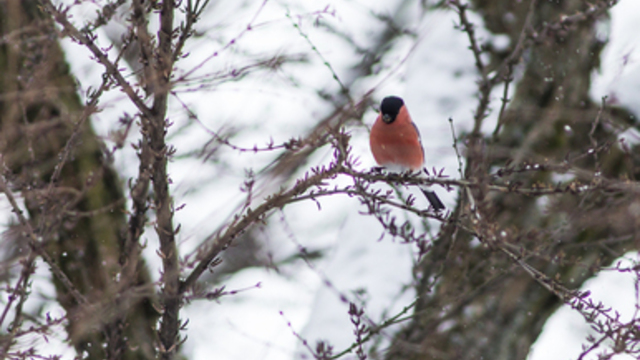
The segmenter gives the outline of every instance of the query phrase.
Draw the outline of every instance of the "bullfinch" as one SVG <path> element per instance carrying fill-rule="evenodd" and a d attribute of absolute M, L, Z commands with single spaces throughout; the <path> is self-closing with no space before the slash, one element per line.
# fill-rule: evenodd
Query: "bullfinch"
<path fill-rule="evenodd" d="M 390 96 L 383 99 L 380 106 L 380 112 L 370 132 L 370 147 L 374 158 L 378 165 L 392 171 L 420 171 L 424 162 L 424 153 L 418 129 L 413 122 L 403 101 L 400 97 Z M 445 207 L 434 191 L 421 187 L 420 188 L 435 211 L 442 211 Z"/>

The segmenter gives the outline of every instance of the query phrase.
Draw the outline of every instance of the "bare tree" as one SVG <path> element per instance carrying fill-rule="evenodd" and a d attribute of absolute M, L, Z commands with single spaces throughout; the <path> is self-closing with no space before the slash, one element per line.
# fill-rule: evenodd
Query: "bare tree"
<path fill-rule="evenodd" d="M 474 2 L 492 32 L 508 35 L 513 45 L 506 51 L 493 51 L 479 43 L 467 14 L 470 4 L 454 1 L 447 2 L 459 15 L 460 29 L 468 34 L 480 78 L 478 88 L 479 102 L 474 115 L 474 128 L 464 136 L 467 143 L 464 178 L 470 184 L 459 189 L 460 201 L 420 266 L 419 299 L 412 322 L 397 338 L 388 358 L 415 359 L 458 359 L 462 358 L 525 359 L 548 317 L 562 304 L 570 305 L 592 325 L 599 337 L 590 339 L 581 358 L 611 339 L 612 348 L 604 351 L 605 359 L 615 353 L 638 354 L 638 343 L 632 339 L 637 319 L 622 323 L 615 314 L 577 290 L 583 282 L 636 245 L 635 216 L 629 208 L 637 199 L 628 180 L 634 178 L 635 150 L 617 141 L 617 135 L 634 125 L 629 112 L 608 105 L 606 99 L 593 103 L 588 94 L 592 71 L 597 67 L 604 40 L 596 34 L 596 23 L 607 17 L 606 12 L 616 1 L 600 1 L 593 4 L 580 1 L 549 2 L 532 0 L 527 2 L 483 1 Z M 480 129 L 489 109 L 491 91 L 498 86 L 503 87 L 498 123 L 492 134 L 481 134 Z M 554 174 L 570 174 L 570 181 L 553 184 Z M 523 74 L 516 84 L 512 84 L 515 68 L 522 68 Z M 478 238 L 483 246 L 469 246 L 471 238 Z M 492 54 L 490 63 L 483 62 L 482 53 Z M 509 86 L 516 86 L 512 99 L 507 97 Z M 439 331 L 444 322 L 448 322 L 447 330 Z M 505 14 L 516 17 L 512 23 Z"/>
<path fill-rule="evenodd" d="M 38 1 L 4 1 L 1 6 L 4 40 L 3 45 L 3 90 L 1 123 L 3 176 L 0 186 L 11 203 L 19 221 L 11 232 L 16 247 L 13 256 L 22 266 L 19 276 L 8 290 L 9 298 L 0 321 L 10 329 L 2 338 L 2 356 L 19 357 L 28 354 L 10 353 L 16 338 L 30 332 L 46 332 L 49 325 L 66 322 L 69 339 L 78 352 L 93 358 L 153 358 L 153 328 L 158 313 L 150 306 L 154 294 L 144 262 L 136 255 L 138 245 L 130 246 L 133 253 L 130 259 L 124 257 L 126 218 L 124 210 L 125 198 L 117 175 L 109 164 L 108 155 L 87 120 L 96 110 L 102 92 L 113 83 L 106 75 L 101 87 L 92 91 L 85 105 L 81 102 L 57 41 L 57 32 L 48 14 L 42 12 Z M 58 300 L 68 314 L 62 319 L 41 319 L 27 327 L 23 306 L 29 295 L 35 262 L 40 257 L 51 270 L 58 293 Z M 124 338 L 138 345 L 138 351 L 128 351 Z M 129 274 L 119 282 L 116 275 L 128 267 Z M 28 215 L 21 212 L 18 195 L 23 199 Z M 142 227 L 130 227 L 141 232 Z"/>
<path fill-rule="evenodd" d="M 5 239 L 16 247 L 4 262 L 3 277 L 8 298 L 0 317 L 2 358 L 43 357 L 32 348 L 19 347 L 17 341 L 28 335 L 46 335 L 50 328 L 63 324 L 79 357 L 95 359 L 175 359 L 184 340 L 181 308 L 195 299 L 214 300 L 231 293 L 201 281 L 212 268 L 218 270 L 210 282 L 248 266 L 273 266 L 256 255 L 261 243 L 255 231 L 276 210 L 298 202 L 316 202 L 325 197 L 345 195 L 357 199 L 368 215 L 378 220 L 385 232 L 419 248 L 417 301 L 379 325 L 367 320 L 365 310 L 352 302 L 348 312 L 356 337 L 352 347 L 337 352 L 323 341 L 308 350 L 318 359 L 338 358 L 352 352 L 361 360 L 367 357 L 366 346 L 383 329 L 404 320 L 404 315 L 414 313 L 384 356 L 391 359 L 524 359 L 546 320 L 560 304 L 569 304 L 589 321 L 597 333 L 581 357 L 601 347 L 606 355 L 640 352 L 635 320 L 625 323 L 576 288 L 635 244 L 635 215 L 629 210 L 636 202 L 635 149 L 617 141 L 618 133 L 636 125 L 625 110 L 588 98 L 589 81 L 605 42 L 596 36 L 595 27 L 617 1 L 477 1 L 472 4 L 453 0 L 437 5 L 458 13 L 460 30 L 466 32 L 478 73 L 478 101 L 471 130 L 457 138 L 456 151 L 465 168 L 458 180 L 445 177 L 439 172 L 392 174 L 360 170 L 350 147 L 349 128 L 360 127 L 375 88 L 355 95 L 350 89 L 358 78 L 374 74 L 376 65 L 398 37 L 414 35 L 387 17 L 372 49 L 359 48 L 349 36 L 329 27 L 330 31 L 351 41 L 363 58 L 348 76 L 339 76 L 288 11 L 286 17 L 292 29 L 309 44 L 309 53 L 261 56 L 251 64 L 207 75 L 206 81 L 238 81 L 256 71 L 274 71 L 318 56 L 339 86 L 332 92 L 317 91 L 331 108 L 306 134 L 283 142 L 245 148 L 233 143 L 233 133 L 214 132 L 196 156 L 206 161 L 223 147 L 242 153 L 276 152 L 276 161 L 265 163 L 259 181 L 278 185 L 259 187 L 252 171 L 241 186 L 246 196 L 221 227 L 201 240 L 195 253 L 185 254 L 176 241 L 175 206 L 167 168 L 176 152 L 166 137 L 172 122 L 169 103 L 177 104 L 195 122 L 199 116 L 177 95 L 176 88 L 187 85 L 192 92 L 208 86 L 191 76 L 207 62 L 189 69 L 179 68 L 188 43 L 201 35 L 196 26 L 211 5 L 208 0 L 104 2 L 93 21 L 80 25 L 70 14 L 76 4 L 62 4 L 49 0 L 0 0 L 3 39 L 1 52 L 0 153 L 3 165 L 0 187 L 18 219 Z M 100 86 L 87 92 L 84 104 L 57 41 L 67 37 L 87 50 L 102 69 Z M 35 266 L 40 259 L 50 271 L 66 315 L 62 318 L 24 312 Z M 122 116 L 110 150 L 89 124 L 105 92 L 119 90 L 136 114 Z M 397 186 L 436 185 L 459 191 L 455 210 L 445 214 L 418 208 L 413 197 L 378 190 L 377 183 Z M 512 47 L 501 52 L 479 41 L 468 15 L 471 4 L 483 14 L 490 31 L 510 36 Z M 134 137 L 138 173 L 124 188 L 109 161 Z M 152 282 L 142 254 L 144 231 L 152 228 L 159 241 L 160 279 Z M 97 33 L 120 12 L 128 25 L 121 37 L 112 39 L 115 48 L 100 48 Z M 423 231 L 393 216 L 397 209 L 442 224 L 437 239 L 431 241 Z M 491 134 L 482 134 L 481 127 L 492 107 L 500 109 L 497 126 Z M 329 149 L 332 155 L 328 163 L 306 165 L 313 153 Z M 255 25 L 251 23 L 223 46 L 230 46 Z M 556 174 L 571 174 L 571 179 L 552 184 Z M 501 88 L 502 102 L 493 105 L 491 95 Z M 315 255 L 302 251 L 295 255 L 308 261 Z M 314 14 L 317 19 L 332 12 L 327 8 Z M 335 178 L 348 179 L 347 185 L 335 185 Z M 523 76 L 514 83 L 515 70 L 522 70 Z"/>

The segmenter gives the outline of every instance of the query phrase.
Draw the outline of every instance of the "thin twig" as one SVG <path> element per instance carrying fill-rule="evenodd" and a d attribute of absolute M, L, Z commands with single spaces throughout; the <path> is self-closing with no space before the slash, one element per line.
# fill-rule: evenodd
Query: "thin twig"
<path fill-rule="evenodd" d="M 109 60 L 107 56 L 95 43 L 95 38 L 82 33 L 70 22 L 66 13 L 54 6 L 50 0 L 42 0 L 45 10 L 52 15 L 55 20 L 61 25 L 66 33 L 70 35 L 72 39 L 81 44 L 89 49 L 101 65 L 102 64 L 106 69 L 108 75 L 113 77 L 117 83 L 140 112 L 147 116 L 152 116 L 151 110 L 145 104 L 143 100 L 126 80 L 123 75 L 114 63 Z"/>

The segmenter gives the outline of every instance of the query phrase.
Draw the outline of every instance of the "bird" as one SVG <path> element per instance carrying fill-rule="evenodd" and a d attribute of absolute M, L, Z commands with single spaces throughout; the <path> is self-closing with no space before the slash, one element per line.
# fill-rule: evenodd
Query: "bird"
<path fill-rule="evenodd" d="M 424 163 L 425 155 L 419 131 L 412 119 L 402 98 L 395 96 L 388 96 L 382 100 L 379 114 L 370 132 L 370 149 L 377 164 L 390 171 L 420 171 Z M 435 192 L 421 186 L 420 188 L 436 213 L 446 208 Z"/>

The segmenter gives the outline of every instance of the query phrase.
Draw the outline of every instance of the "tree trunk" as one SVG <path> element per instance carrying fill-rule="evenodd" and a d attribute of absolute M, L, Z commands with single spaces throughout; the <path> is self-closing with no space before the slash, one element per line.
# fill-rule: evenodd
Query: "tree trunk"
<path fill-rule="evenodd" d="M 53 23 L 40 12 L 39 2 L 32 0 L 0 0 L 0 21 L 4 42 L 0 50 L 0 84 L 3 95 L 0 104 L 0 152 L 13 190 L 24 197 L 33 227 L 41 239 L 40 245 L 72 282 L 73 288 L 66 287 L 57 276 L 53 276 L 59 301 L 66 311 L 68 319 L 68 337 L 80 356 L 87 359 L 154 359 L 154 330 L 158 314 L 150 305 L 154 293 L 145 264 L 139 260 L 134 279 L 120 279 L 124 259 L 129 259 L 121 253 L 126 229 L 125 200 L 118 175 L 110 165 L 108 153 L 92 129 L 88 117 L 95 108 L 85 107 L 76 93 L 77 89 L 58 43 Z M 80 304 L 78 298 L 86 298 L 87 303 Z M 139 248 L 134 255 L 139 257 Z"/>

